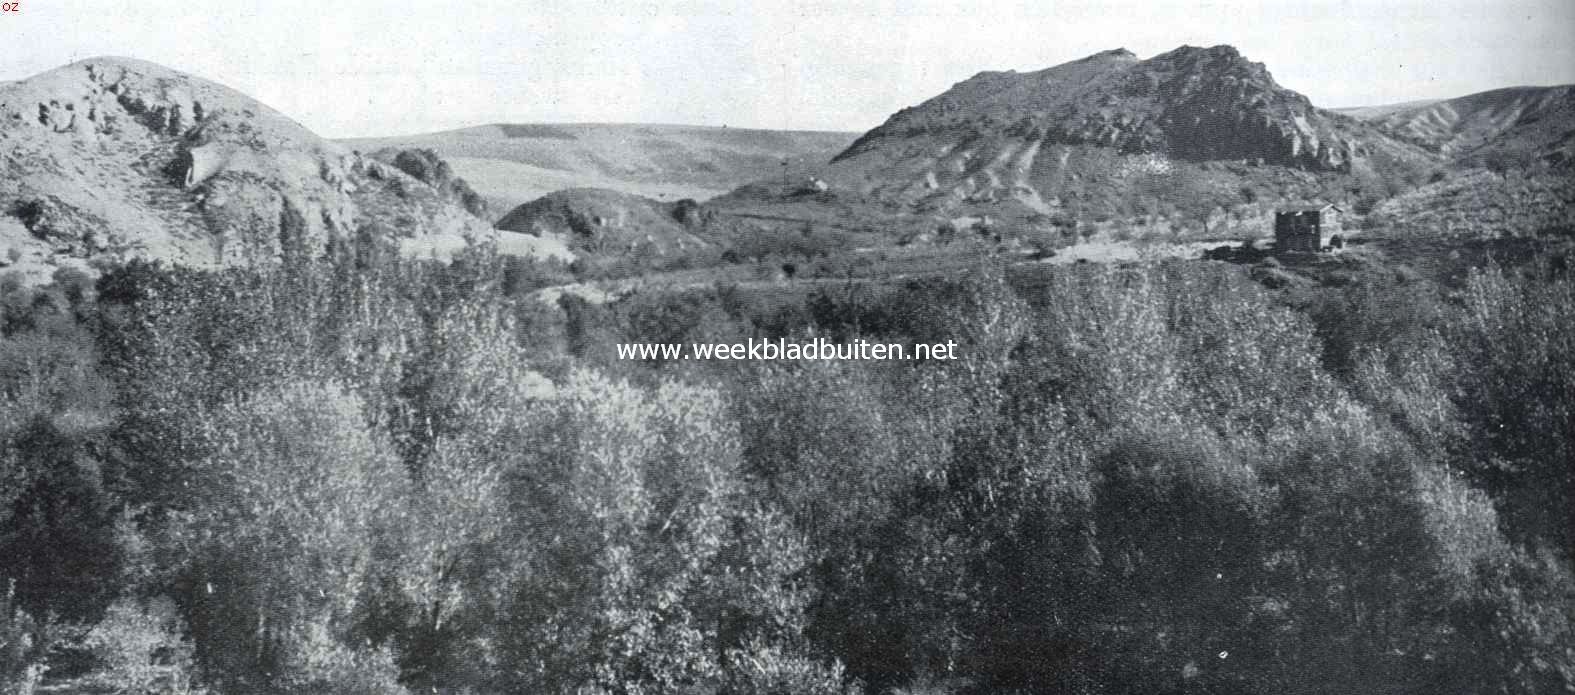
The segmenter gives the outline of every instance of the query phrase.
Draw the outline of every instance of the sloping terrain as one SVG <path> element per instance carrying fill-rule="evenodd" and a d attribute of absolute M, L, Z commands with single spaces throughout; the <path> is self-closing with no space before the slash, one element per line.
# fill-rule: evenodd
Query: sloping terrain
<path fill-rule="evenodd" d="M 853 133 L 762 130 L 668 125 L 594 124 L 497 124 L 416 136 L 345 140 L 342 144 L 365 153 L 390 148 L 428 148 L 451 163 L 456 173 L 470 182 L 500 215 L 525 202 L 558 190 L 573 188 L 605 188 L 662 200 L 707 199 L 757 179 L 782 176 L 785 159 L 791 176 L 816 171 L 855 139 Z"/>
<path fill-rule="evenodd" d="M 1489 91 L 1446 100 L 1353 110 L 1354 114 L 1395 135 L 1446 156 L 1455 171 L 1435 174 L 1427 184 L 1378 204 L 1370 218 L 1371 227 L 1391 235 L 1491 238 L 1509 236 L 1521 237 L 1567 231 L 1575 227 L 1575 120 L 1575 84 L 1555 87 L 1516 87 Z"/>
<path fill-rule="evenodd" d="M 826 175 L 836 186 L 871 194 L 881 200 L 952 214 L 986 214 L 1031 223 L 1061 216 L 1093 220 L 1154 215 L 1201 220 L 1218 211 L 1257 201 L 1380 195 L 1385 180 L 1418 177 L 1438 156 L 1351 117 L 1316 108 L 1302 95 L 1279 86 L 1262 64 L 1251 62 L 1230 46 L 1203 48 L 1186 46 L 1144 61 L 1125 50 L 1109 51 L 1037 72 L 985 72 L 920 105 L 900 111 L 839 155 Z"/>
<path fill-rule="evenodd" d="M 1521 237 L 1553 233 L 1568 234 L 1575 229 L 1575 184 L 1567 174 L 1535 168 L 1497 173 L 1481 169 L 1459 172 L 1378 204 L 1369 218 L 1369 227 L 1385 236 L 1410 238 L 1430 236 L 1476 238 Z"/>
<path fill-rule="evenodd" d="M 1499 164 L 1506 158 L 1522 164 L 1540 160 L 1557 165 L 1569 162 L 1575 150 L 1575 84 L 1552 87 L 1515 87 L 1488 91 L 1447 100 L 1350 110 L 1351 115 L 1370 120 L 1373 124 L 1398 137 L 1402 137 L 1463 163 Z"/>
<path fill-rule="evenodd" d="M 221 85 L 142 61 L 96 57 L 0 87 L 0 262 L 34 282 L 59 266 L 142 257 L 204 268 L 277 259 L 283 248 L 297 247 L 309 253 L 326 253 L 333 243 L 397 244 L 410 253 L 444 253 L 472 239 L 496 238 L 497 232 L 435 189 L 391 167 L 321 139 L 278 112 Z M 516 251 L 561 253 L 533 239 L 512 239 L 505 246 Z"/>

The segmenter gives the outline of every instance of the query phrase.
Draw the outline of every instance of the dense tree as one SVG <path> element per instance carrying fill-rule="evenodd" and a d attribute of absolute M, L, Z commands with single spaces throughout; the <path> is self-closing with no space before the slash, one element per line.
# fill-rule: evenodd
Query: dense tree
<path fill-rule="evenodd" d="M 189 677 L 225 692 L 590 692 L 839 693 L 856 691 L 1057 692 L 1552 692 L 1575 678 L 1575 587 L 1570 564 L 1575 283 L 1554 263 L 1478 272 L 1451 286 L 1404 276 L 1271 293 L 1231 268 L 1193 263 L 1058 267 L 1014 275 L 987 262 L 954 278 L 755 294 L 735 286 L 644 291 L 605 304 L 569 298 L 554 308 L 519 290 L 549 282 L 478 249 L 449 264 L 406 262 L 363 248 L 265 270 L 190 271 L 133 263 L 89 286 L 76 276 L 39 290 L 5 287 L 0 312 L 0 684 L 36 682 L 48 657 L 75 651 L 107 687 L 171 687 Z M 617 361 L 613 343 L 732 341 L 750 336 L 956 343 L 958 360 L 717 364 Z"/>

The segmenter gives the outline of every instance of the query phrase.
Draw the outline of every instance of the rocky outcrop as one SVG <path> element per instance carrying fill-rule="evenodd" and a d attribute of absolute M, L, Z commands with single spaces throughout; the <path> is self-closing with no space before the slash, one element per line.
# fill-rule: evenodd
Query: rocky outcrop
<path fill-rule="evenodd" d="M 484 198 L 475 191 L 465 179 L 455 175 L 450 165 L 431 149 L 418 148 L 396 150 L 386 149 L 373 153 L 373 157 L 390 164 L 406 174 L 424 183 L 461 206 L 473 215 L 484 220 L 489 219 L 490 211 Z"/>
<path fill-rule="evenodd" d="M 1054 144 L 1100 146 L 1131 154 L 1153 153 L 1186 160 L 1244 160 L 1320 170 L 1349 170 L 1353 157 L 1364 156 L 1356 140 L 1365 133 L 1352 119 L 1317 109 L 1302 95 L 1279 86 L 1261 63 L 1250 62 L 1231 46 L 1185 47 L 1143 61 L 1121 48 L 1034 73 L 984 72 L 917 107 L 900 111 L 835 158 L 842 162 L 901 139 L 940 132 L 961 132 L 973 138 L 996 134 Z"/>

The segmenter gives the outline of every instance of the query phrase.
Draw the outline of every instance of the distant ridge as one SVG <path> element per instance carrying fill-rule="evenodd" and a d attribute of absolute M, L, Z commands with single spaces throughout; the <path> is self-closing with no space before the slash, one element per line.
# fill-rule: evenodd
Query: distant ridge
<path fill-rule="evenodd" d="M 573 188 L 603 188 L 668 201 L 689 198 L 704 200 L 758 179 L 783 176 L 783 160 L 787 160 L 791 176 L 820 169 L 857 134 L 820 131 L 784 131 L 692 125 L 591 123 L 560 124 L 498 123 L 423 135 L 342 140 L 345 146 L 367 152 L 388 148 L 428 148 L 447 160 L 500 214 L 551 192 Z"/>
<path fill-rule="evenodd" d="M 1556 165 L 1570 162 L 1575 136 L 1575 84 L 1546 87 L 1524 86 L 1492 90 L 1450 99 L 1347 110 L 1354 116 L 1365 119 L 1394 136 L 1405 138 L 1453 159 L 1466 162 L 1502 157 L 1546 161 Z"/>

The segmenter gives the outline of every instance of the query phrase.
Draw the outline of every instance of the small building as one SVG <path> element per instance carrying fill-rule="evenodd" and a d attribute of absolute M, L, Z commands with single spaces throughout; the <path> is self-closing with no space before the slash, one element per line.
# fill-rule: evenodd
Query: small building
<path fill-rule="evenodd" d="M 1332 203 L 1316 203 L 1282 208 L 1275 213 L 1275 251 L 1315 253 L 1329 246 L 1331 241 L 1341 231 L 1339 216 L 1342 210 Z"/>

